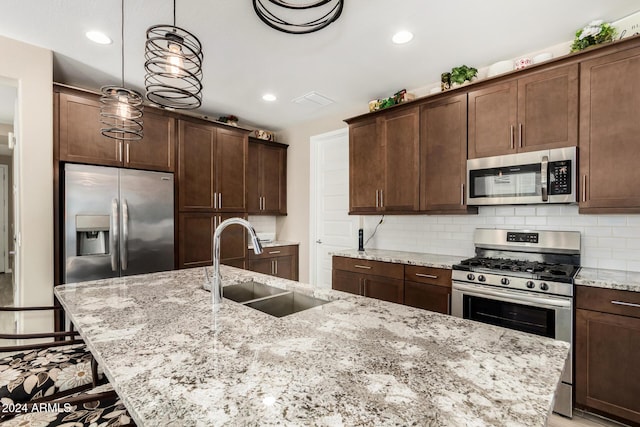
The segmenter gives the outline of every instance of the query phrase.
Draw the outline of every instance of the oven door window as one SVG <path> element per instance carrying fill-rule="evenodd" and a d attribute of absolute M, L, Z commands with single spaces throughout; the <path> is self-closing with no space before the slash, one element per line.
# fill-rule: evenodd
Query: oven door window
<path fill-rule="evenodd" d="M 494 325 L 547 337 L 555 338 L 556 325 L 555 324 L 555 310 L 551 309 L 502 301 L 467 295 L 463 295 L 464 313 L 464 318 L 478 321 Z"/>
<path fill-rule="evenodd" d="M 525 165 L 475 170 L 469 171 L 470 197 L 473 198 L 517 197 L 530 196 L 541 196 L 541 164 L 538 163 Z"/>

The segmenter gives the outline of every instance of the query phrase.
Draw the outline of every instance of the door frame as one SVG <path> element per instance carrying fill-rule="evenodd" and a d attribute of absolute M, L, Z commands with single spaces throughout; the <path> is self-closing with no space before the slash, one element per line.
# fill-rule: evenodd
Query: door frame
<path fill-rule="evenodd" d="M 1 239 L 4 251 L 2 256 L 4 268 L 2 270 L 3 273 L 11 272 L 8 262 L 9 244 L 7 236 L 9 235 L 8 224 L 8 165 L 0 165 L 0 173 L 2 173 L 2 212 L 3 217 L 0 226 L 0 239 Z"/>
<path fill-rule="evenodd" d="M 335 139 L 339 137 L 344 137 L 348 139 L 349 131 L 349 127 L 339 129 L 310 137 L 310 184 L 309 239 L 310 244 L 309 253 L 309 283 L 314 286 L 317 286 L 317 271 L 318 267 L 317 258 L 317 242 L 318 226 L 317 209 L 319 205 L 317 198 L 319 197 L 318 184 L 319 182 L 318 177 L 319 169 L 318 165 L 319 157 L 320 145 L 324 142 Z"/>

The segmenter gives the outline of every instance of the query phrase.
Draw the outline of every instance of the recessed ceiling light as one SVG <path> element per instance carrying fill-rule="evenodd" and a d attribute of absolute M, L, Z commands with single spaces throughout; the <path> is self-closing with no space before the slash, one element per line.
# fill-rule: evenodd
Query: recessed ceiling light
<path fill-rule="evenodd" d="M 407 43 L 412 40 L 414 36 L 411 32 L 407 31 L 400 31 L 393 35 L 392 39 L 393 43 L 398 44 L 403 44 Z"/>
<path fill-rule="evenodd" d="M 269 93 L 264 95 L 263 94 L 262 99 L 265 101 L 272 102 L 277 100 L 277 97 L 274 95 Z"/>
<path fill-rule="evenodd" d="M 86 37 L 90 40 L 96 43 L 105 45 L 113 43 L 112 42 L 112 41 L 108 36 L 103 33 L 99 31 L 89 31 L 86 33 Z"/>

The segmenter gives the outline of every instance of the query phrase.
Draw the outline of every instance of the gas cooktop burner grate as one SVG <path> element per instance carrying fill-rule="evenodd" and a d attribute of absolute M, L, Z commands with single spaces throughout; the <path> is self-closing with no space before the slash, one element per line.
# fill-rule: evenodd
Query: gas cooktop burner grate
<path fill-rule="evenodd" d="M 503 258 L 474 257 L 461 261 L 458 265 L 453 267 L 457 269 L 471 271 L 488 271 L 504 275 L 516 275 L 529 274 L 533 277 L 548 279 L 571 279 L 577 270 L 575 265 L 551 263 L 534 261 L 528 261 Z"/>

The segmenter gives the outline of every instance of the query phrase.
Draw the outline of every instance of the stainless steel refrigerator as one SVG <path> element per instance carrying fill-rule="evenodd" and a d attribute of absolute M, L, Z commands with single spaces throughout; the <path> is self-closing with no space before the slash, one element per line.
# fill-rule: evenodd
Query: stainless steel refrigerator
<path fill-rule="evenodd" d="M 174 178 L 172 173 L 155 172 L 86 165 L 66 164 L 64 170 L 64 229 L 65 236 L 63 278 L 64 283 L 68 283 L 169 270 L 174 269 Z"/>

